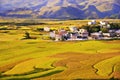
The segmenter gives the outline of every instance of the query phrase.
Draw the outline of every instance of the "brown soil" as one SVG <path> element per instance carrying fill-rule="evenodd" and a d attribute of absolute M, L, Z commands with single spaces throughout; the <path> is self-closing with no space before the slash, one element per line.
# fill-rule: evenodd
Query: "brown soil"
<path fill-rule="evenodd" d="M 113 74 L 115 79 L 120 79 L 120 72 L 114 72 Z"/>

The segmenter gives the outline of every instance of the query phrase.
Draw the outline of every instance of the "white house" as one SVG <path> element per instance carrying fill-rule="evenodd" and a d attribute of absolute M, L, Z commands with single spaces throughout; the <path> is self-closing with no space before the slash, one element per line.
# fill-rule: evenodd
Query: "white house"
<path fill-rule="evenodd" d="M 61 40 L 61 36 L 58 34 L 56 34 L 55 37 L 55 41 L 57 41 Z"/>
<path fill-rule="evenodd" d="M 110 33 L 102 33 L 104 37 L 110 37 L 111 36 Z"/>
<path fill-rule="evenodd" d="M 94 32 L 96 33 L 91 33 L 91 37 L 94 39 L 102 39 L 102 34 L 98 32 Z"/>
<path fill-rule="evenodd" d="M 50 36 L 51 38 L 55 38 L 56 34 L 55 35 L 55 31 L 51 32 L 50 31 Z"/>
<path fill-rule="evenodd" d="M 75 32 L 79 30 L 76 29 L 78 28 L 74 26 L 70 26 L 69 28 L 71 32 Z"/>
<path fill-rule="evenodd" d="M 107 28 L 110 28 L 111 27 L 110 24 L 107 24 Z"/>
<path fill-rule="evenodd" d="M 120 29 L 115 32 L 116 34 L 116 36 L 120 37 Z"/>
<path fill-rule="evenodd" d="M 109 30 L 110 36 L 111 37 L 115 37 L 116 35 L 116 30 L 112 29 L 114 30 Z"/>
<path fill-rule="evenodd" d="M 88 25 L 92 25 L 92 22 L 88 22 Z"/>
<path fill-rule="evenodd" d="M 94 24 L 96 24 L 96 20 L 92 20 L 90 21 Z"/>
<path fill-rule="evenodd" d="M 100 24 L 103 26 L 108 24 L 108 22 L 104 21 L 100 21 Z"/>
<path fill-rule="evenodd" d="M 114 28 L 113 30 L 109 30 L 109 33 L 115 33 L 115 32 Z"/>
<path fill-rule="evenodd" d="M 48 27 L 44 27 L 44 31 L 50 32 L 48 31 L 50 31 L 50 28 Z"/>
<path fill-rule="evenodd" d="M 85 29 L 79 29 L 78 33 L 79 33 L 81 37 L 86 37 L 87 39 L 88 35 L 88 31 Z"/>
<path fill-rule="evenodd" d="M 90 20 L 92 21 L 88 22 L 88 25 L 91 25 L 96 24 L 96 20 Z"/>

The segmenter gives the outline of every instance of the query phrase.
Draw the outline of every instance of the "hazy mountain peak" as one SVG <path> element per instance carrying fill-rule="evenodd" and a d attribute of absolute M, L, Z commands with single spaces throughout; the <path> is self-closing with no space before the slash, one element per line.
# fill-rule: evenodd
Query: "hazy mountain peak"
<path fill-rule="evenodd" d="M 119 17 L 120 9 L 119 10 L 120 4 L 120 0 L 0 0 L 0 15 L 3 16 L 12 16 L 10 17 L 16 16 L 16 17 L 20 15 L 21 17 L 22 15 L 18 13 L 20 13 L 24 14 L 23 18 L 25 16 L 30 17 L 34 16 L 34 15 L 38 17 L 43 17 L 43 16 L 47 18 L 57 18 L 61 16 L 62 16 L 63 19 L 64 17 L 63 16 L 68 16 L 69 14 L 69 18 L 86 18 L 90 17 L 92 18 L 94 12 L 95 15 L 96 14 L 97 17 L 93 17 L 94 18 L 102 18 L 107 16 L 109 17 L 113 15 L 117 15 L 117 17 Z M 27 11 L 31 12 L 29 14 L 27 13 L 26 15 L 26 11 Z M 63 10 L 63 15 L 62 13 Z M 93 12 L 89 12 L 92 11 L 93 11 Z M 25 10 L 25 14 L 24 12 Z M 73 12 L 74 10 L 74 14 Z M 18 14 L 15 14 L 16 13 Z M 79 14 L 76 14 L 77 13 Z"/>

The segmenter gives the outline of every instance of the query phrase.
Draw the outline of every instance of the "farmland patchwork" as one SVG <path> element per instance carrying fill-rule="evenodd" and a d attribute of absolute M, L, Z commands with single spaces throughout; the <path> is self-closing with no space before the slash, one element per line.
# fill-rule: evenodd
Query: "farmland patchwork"
<path fill-rule="evenodd" d="M 21 41 L 17 40 L 19 41 L 0 41 L 1 44 L 0 49 L 0 79 L 6 80 L 9 79 L 11 80 L 16 79 L 36 79 L 40 80 L 59 79 L 109 79 L 114 77 L 115 78 L 120 78 L 120 47 L 119 40 L 115 41 L 83 41 L 57 42 L 47 41 L 29 40 Z"/>

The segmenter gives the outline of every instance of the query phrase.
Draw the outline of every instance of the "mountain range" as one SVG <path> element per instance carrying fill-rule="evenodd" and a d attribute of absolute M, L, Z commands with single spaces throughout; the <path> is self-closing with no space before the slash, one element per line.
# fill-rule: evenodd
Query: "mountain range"
<path fill-rule="evenodd" d="M 31 17 L 34 18 L 44 18 L 61 19 L 84 19 L 88 18 L 88 19 L 109 18 L 119 18 L 120 20 L 120 0 L 0 0 L 0 16 L 3 17 L 10 17 L 27 18 Z"/>

